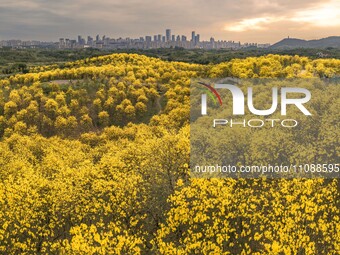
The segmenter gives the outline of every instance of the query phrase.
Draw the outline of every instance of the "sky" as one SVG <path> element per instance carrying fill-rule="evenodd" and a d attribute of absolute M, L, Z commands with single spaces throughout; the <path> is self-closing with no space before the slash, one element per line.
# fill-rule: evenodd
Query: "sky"
<path fill-rule="evenodd" d="M 146 35 L 165 34 L 165 29 L 170 28 L 173 34 L 185 34 L 189 39 L 193 30 L 200 34 L 202 39 L 207 40 L 211 38 L 245 42 L 274 43 L 286 37 L 306 39 L 308 40 L 340 35 L 340 0 L 157 0 L 20 0 L 0 0 L 0 40 L 15 39 L 31 40 L 56 41 L 61 37 L 75 39 L 77 35 L 88 36 L 105 35 L 112 38 L 123 37 L 139 38 Z"/>

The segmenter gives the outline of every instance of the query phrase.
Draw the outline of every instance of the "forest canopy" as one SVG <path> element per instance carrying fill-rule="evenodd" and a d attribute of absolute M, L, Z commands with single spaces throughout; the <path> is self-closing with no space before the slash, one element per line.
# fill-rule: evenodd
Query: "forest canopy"
<path fill-rule="evenodd" d="M 27 73 L 5 77 L 0 80 L 0 252 L 6 254 L 340 254 L 339 184 L 338 179 L 215 179 L 192 178 L 189 173 L 190 151 L 190 79 L 199 77 L 280 78 L 331 78 L 340 75 L 340 59 L 311 59 L 307 57 L 280 55 L 270 55 L 231 60 L 227 62 L 206 65 L 167 61 L 142 55 L 122 53 L 83 59 L 63 64 L 31 67 Z M 302 148 L 292 156 L 309 158 L 316 150 L 320 157 L 333 153 L 335 158 L 339 159 L 339 94 L 339 86 L 328 96 L 332 103 L 328 105 L 316 95 L 315 108 L 331 110 L 328 118 L 335 124 L 326 126 L 321 122 L 298 132 Z M 279 135 L 266 140 L 254 140 L 252 149 L 265 148 L 267 142 L 282 154 L 291 152 L 290 144 L 282 144 Z M 304 143 L 302 137 L 319 137 L 317 145 Z M 244 151 L 245 157 L 251 157 L 251 151 Z M 243 149 L 228 147 L 227 151 Z"/>

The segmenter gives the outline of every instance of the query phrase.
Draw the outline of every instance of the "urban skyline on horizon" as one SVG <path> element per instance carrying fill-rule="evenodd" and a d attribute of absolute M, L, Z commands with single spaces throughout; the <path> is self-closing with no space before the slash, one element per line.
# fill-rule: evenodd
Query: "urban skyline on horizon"
<path fill-rule="evenodd" d="M 0 42 L 3 41 L 12 41 L 16 40 L 27 41 L 37 41 L 49 43 L 58 42 L 60 38 L 67 38 L 71 40 L 78 40 L 78 36 L 86 38 L 89 36 L 94 38 L 98 36 L 102 37 L 104 36 L 109 38 L 120 39 L 127 39 L 125 38 L 134 39 L 139 39 L 150 35 L 153 39 L 155 35 L 161 35 L 158 33 L 149 33 L 146 35 L 142 35 L 126 36 L 122 35 L 112 36 L 113 35 L 107 36 L 109 33 L 90 33 L 83 32 L 85 33 L 76 33 L 72 35 L 63 35 L 61 34 L 52 39 L 46 40 L 36 37 L 37 38 L 30 37 L 32 38 L 24 38 L 16 37 L 0 38 Z M 219 38 L 212 35 L 208 36 L 204 36 L 204 34 L 199 34 L 201 41 L 208 41 L 212 38 L 218 41 L 229 41 L 231 40 L 235 42 L 244 43 L 268 44 L 272 45 L 281 40 L 286 38 L 306 40 L 317 40 L 322 39 L 328 37 L 336 36 L 340 36 L 340 34 L 330 34 L 326 36 L 320 36 L 322 37 L 317 36 L 308 38 L 296 36 L 291 36 L 290 34 L 284 35 L 277 40 L 272 42 L 262 42 L 255 39 L 251 41 L 243 40 L 239 40 L 236 38 Z M 184 36 L 188 38 L 190 37 L 192 32 L 196 32 L 196 30 L 191 30 L 190 35 L 183 33 L 179 33 L 175 35 Z"/>
<path fill-rule="evenodd" d="M 269 43 L 262 44 L 255 42 L 245 42 L 241 44 L 241 41 L 236 41 L 231 38 L 227 40 L 210 37 L 209 40 L 202 40 L 200 33 L 196 33 L 196 31 L 191 31 L 190 35 L 178 34 L 172 33 L 172 29 L 168 28 L 162 31 L 164 32 L 151 35 L 145 35 L 133 38 L 131 37 L 124 37 L 112 38 L 105 35 L 97 35 L 93 37 L 89 35 L 85 36 L 81 35 L 74 36 L 69 38 L 65 37 L 60 37 L 58 41 L 53 41 L 47 42 L 36 40 L 23 41 L 19 39 L 4 40 L 0 41 L 0 46 L 19 47 L 25 48 L 26 47 L 35 47 L 56 46 L 59 48 L 85 48 L 89 47 L 98 48 L 135 48 L 146 49 L 159 48 L 180 47 L 189 49 L 196 48 L 212 49 L 225 48 L 236 48 L 254 46 L 263 48 L 270 47 Z"/>
<path fill-rule="evenodd" d="M 192 39 L 192 35 L 193 31 L 198 36 L 200 40 L 205 41 L 209 41 L 212 37 L 216 40 L 223 41 L 229 41 L 231 40 L 236 42 L 245 43 L 260 43 L 255 40 L 251 41 L 245 41 L 237 40 L 237 38 L 218 38 L 212 35 L 204 35 L 200 33 L 196 33 L 196 30 L 192 29 L 190 32 L 184 33 L 179 33 L 173 34 L 173 28 L 167 28 L 162 30 L 163 32 L 158 31 L 157 33 L 145 33 L 144 35 L 140 34 L 128 36 L 121 35 L 113 36 L 108 33 L 92 33 L 88 32 L 80 33 L 76 33 L 72 35 L 66 35 L 61 34 L 52 39 L 46 40 L 37 37 L 35 38 L 24 38 L 16 37 L 0 38 L 0 41 L 20 40 L 25 41 L 30 41 L 53 42 L 58 42 L 60 38 L 74 39 L 78 41 L 78 37 L 80 36 L 85 38 L 90 37 L 97 38 L 95 37 L 100 36 L 100 38 L 105 37 L 117 39 L 127 39 L 125 38 L 134 39 L 139 39 L 143 37 L 151 36 L 152 40 L 153 40 L 155 36 L 165 36 L 167 42 L 171 40 L 173 35 Z M 167 38 L 167 30 L 171 34 L 169 38 Z M 264 44 L 270 44 L 272 43 L 266 42 Z M 314 39 L 319 39 L 318 37 Z"/>

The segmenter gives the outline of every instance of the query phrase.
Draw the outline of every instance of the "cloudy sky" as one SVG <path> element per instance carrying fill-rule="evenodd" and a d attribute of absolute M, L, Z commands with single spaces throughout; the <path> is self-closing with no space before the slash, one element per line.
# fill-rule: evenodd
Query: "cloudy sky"
<path fill-rule="evenodd" d="M 21 0 L 0 0 L 0 40 L 9 39 L 33 39 L 55 41 L 62 37 L 74 39 L 78 34 L 95 36 L 96 34 L 105 35 L 113 38 L 118 37 L 135 37 L 164 33 L 165 28 L 172 28 L 172 33 L 190 36 L 192 29 L 201 34 L 201 38 L 208 39 L 212 36 L 216 39 L 222 39 L 248 42 L 273 43 L 288 36 L 296 38 L 315 39 L 335 35 L 340 35 L 340 0 L 334 0 L 157 0 Z"/>

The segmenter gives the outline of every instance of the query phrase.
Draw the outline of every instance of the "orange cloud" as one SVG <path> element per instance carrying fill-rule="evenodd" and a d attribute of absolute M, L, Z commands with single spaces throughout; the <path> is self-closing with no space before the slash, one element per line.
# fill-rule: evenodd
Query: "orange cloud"
<path fill-rule="evenodd" d="M 273 23 L 282 22 L 290 22 L 295 23 L 300 26 L 304 24 L 310 27 L 335 27 L 340 26 L 340 1 L 336 0 L 332 0 L 332 1 L 325 3 L 320 4 L 314 7 L 303 10 L 297 10 L 294 12 L 289 14 L 272 16 L 263 16 L 252 18 L 247 18 L 237 22 L 229 23 L 225 25 L 224 30 L 234 32 L 243 32 L 253 30 L 266 30 L 270 28 Z"/>

